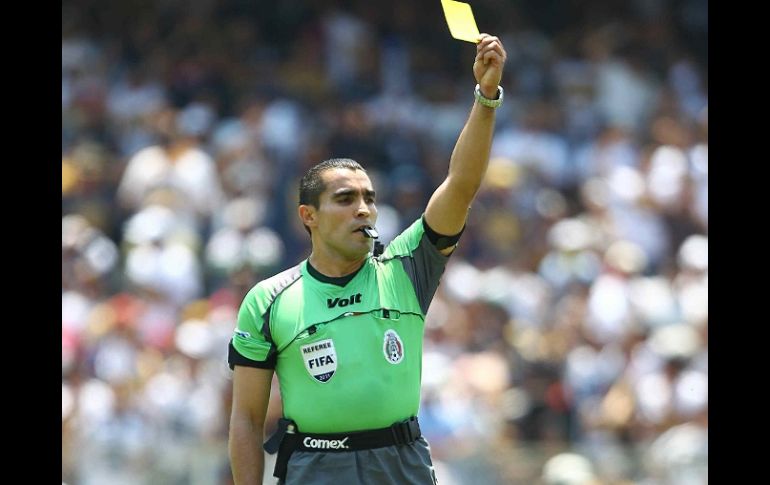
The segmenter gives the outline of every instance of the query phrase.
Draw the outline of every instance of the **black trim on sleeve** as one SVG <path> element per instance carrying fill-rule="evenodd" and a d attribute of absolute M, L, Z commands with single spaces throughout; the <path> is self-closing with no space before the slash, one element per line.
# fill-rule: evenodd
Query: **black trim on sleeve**
<path fill-rule="evenodd" d="M 423 233 L 418 246 L 412 252 L 410 256 L 403 256 L 399 257 L 406 273 L 412 284 L 419 302 L 423 315 L 427 314 L 430 303 L 438 287 L 440 279 L 450 256 L 443 255 L 429 239 L 427 233 Z"/>
<path fill-rule="evenodd" d="M 269 292 L 270 298 L 267 308 L 264 314 L 259 316 L 263 319 L 263 324 L 259 331 L 265 336 L 266 342 L 270 343 L 270 348 L 264 361 L 255 361 L 245 357 L 238 352 L 234 347 L 231 338 L 228 345 L 228 364 L 231 370 L 237 365 L 258 368 L 271 369 L 275 369 L 277 362 L 276 344 L 273 342 L 269 324 L 271 308 L 280 294 L 300 279 L 301 275 L 300 265 L 298 264 L 260 283 Z"/>
<path fill-rule="evenodd" d="M 455 235 L 450 236 L 442 235 L 434 231 L 428 224 L 423 215 L 423 220 L 424 232 L 430 241 L 439 251 L 456 245 L 467 226 L 464 225 L 460 232 Z"/>
<path fill-rule="evenodd" d="M 228 346 L 228 363 L 231 370 L 237 365 L 265 369 L 275 369 L 277 361 L 277 353 L 271 351 L 266 361 L 256 361 L 245 357 L 238 352 L 234 347 L 231 339 Z"/>

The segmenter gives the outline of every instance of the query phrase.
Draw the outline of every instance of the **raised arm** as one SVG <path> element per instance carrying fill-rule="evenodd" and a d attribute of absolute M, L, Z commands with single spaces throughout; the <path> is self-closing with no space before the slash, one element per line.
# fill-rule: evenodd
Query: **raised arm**
<path fill-rule="evenodd" d="M 451 157 L 447 177 L 432 195 L 425 212 L 425 219 L 430 228 L 440 234 L 450 236 L 459 233 L 464 226 L 469 208 L 476 195 L 487 168 L 495 122 L 495 108 L 485 106 L 475 101 L 468 119 L 459 136 Z M 481 39 L 477 46 L 477 53 L 473 66 L 473 73 L 480 87 L 481 94 L 488 99 L 496 99 L 506 57 L 506 53 L 501 42 L 497 37 L 481 33 Z M 441 251 L 448 254 L 455 248 L 451 247 Z"/>
<path fill-rule="evenodd" d="M 262 446 L 264 435 L 264 424 L 269 400 L 273 370 L 248 367 L 235 365 L 233 376 L 233 400 L 229 436 L 229 451 L 231 463 L 231 468 L 235 485 L 261 485 L 264 471 L 264 454 Z"/>

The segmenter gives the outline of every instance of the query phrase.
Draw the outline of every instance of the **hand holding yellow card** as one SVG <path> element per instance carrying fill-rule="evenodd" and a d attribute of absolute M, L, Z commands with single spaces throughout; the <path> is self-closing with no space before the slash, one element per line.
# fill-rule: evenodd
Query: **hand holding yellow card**
<path fill-rule="evenodd" d="M 480 35 L 470 5 L 466 3 L 452 0 L 441 0 L 447 23 L 451 34 L 454 38 L 478 44 Z"/>

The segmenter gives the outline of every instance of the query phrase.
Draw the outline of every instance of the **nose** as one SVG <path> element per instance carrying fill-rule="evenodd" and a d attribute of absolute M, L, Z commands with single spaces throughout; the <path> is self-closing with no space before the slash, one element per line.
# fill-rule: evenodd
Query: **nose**
<path fill-rule="evenodd" d="M 361 199 L 359 203 L 357 208 L 356 215 L 359 217 L 368 217 L 370 214 L 370 210 L 368 205 L 365 200 Z"/>

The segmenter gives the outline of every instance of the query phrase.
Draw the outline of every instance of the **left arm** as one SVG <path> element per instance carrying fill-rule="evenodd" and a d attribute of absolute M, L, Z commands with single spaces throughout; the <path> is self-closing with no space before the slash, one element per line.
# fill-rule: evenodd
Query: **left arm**
<path fill-rule="evenodd" d="M 425 220 L 430 227 L 439 234 L 452 235 L 459 233 L 464 226 L 470 206 L 478 191 L 487 168 L 495 122 L 495 109 L 474 102 L 469 118 L 459 136 L 452 154 L 446 179 L 436 190 L 429 201 L 425 213 Z M 473 71 L 483 96 L 490 99 L 496 99 L 506 57 L 504 48 L 499 38 L 481 33 L 481 39 L 477 46 L 477 53 L 473 67 Z M 450 254 L 455 247 L 451 247 L 440 251 L 445 254 Z"/>

